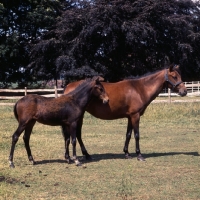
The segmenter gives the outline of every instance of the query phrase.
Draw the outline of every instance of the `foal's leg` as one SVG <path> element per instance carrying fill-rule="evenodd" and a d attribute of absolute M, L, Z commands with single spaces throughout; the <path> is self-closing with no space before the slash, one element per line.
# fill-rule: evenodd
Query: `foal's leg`
<path fill-rule="evenodd" d="M 70 134 L 67 126 L 65 125 L 62 126 L 63 137 L 64 135 L 65 147 L 65 158 L 68 164 L 70 164 L 71 160 L 69 154 L 69 150 L 70 138 Z"/>
<path fill-rule="evenodd" d="M 140 138 L 139 133 L 139 124 L 140 118 L 139 114 L 134 116 L 131 118 L 131 119 L 134 132 L 135 141 L 136 145 L 136 149 L 137 159 L 140 161 L 145 161 L 145 160 L 141 154 L 140 150 L 139 141 Z"/>
<path fill-rule="evenodd" d="M 21 134 L 24 130 L 25 129 L 25 125 L 19 124 L 17 129 L 14 133 L 12 137 L 12 141 L 10 153 L 9 159 L 10 167 L 13 168 L 15 167 L 13 162 L 13 158 L 15 147 L 16 144 Z"/>
<path fill-rule="evenodd" d="M 124 148 L 123 150 L 125 154 L 125 158 L 130 159 L 128 158 L 132 158 L 129 152 L 128 153 L 128 148 L 132 133 L 132 127 L 133 129 L 132 124 L 130 117 L 129 119 L 128 117 L 128 122 L 127 129 L 126 138 Z"/>
<path fill-rule="evenodd" d="M 71 122 L 70 129 L 70 135 L 72 140 L 71 143 L 72 141 L 73 151 L 73 159 L 76 165 L 78 166 L 82 165 L 81 164 L 78 159 L 76 155 L 76 134 L 77 126 L 77 122 L 73 122 L 72 124 Z"/>
<path fill-rule="evenodd" d="M 30 137 L 33 127 L 34 126 L 36 121 L 34 120 L 32 121 L 30 121 L 27 125 L 25 129 L 25 132 L 23 138 L 24 142 L 28 157 L 29 161 L 32 162 L 33 165 L 36 164 L 36 163 L 33 158 L 32 155 L 29 143 Z"/>
<path fill-rule="evenodd" d="M 82 135 L 82 128 L 83 120 L 83 116 L 82 116 L 77 123 L 77 127 L 76 136 L 78 141 L 81 148 L 82 154 L 85 155 L 86 160 L 92 160 L 92 158 L 88 153 L 86 149 L 82 140 L 81 133 Z"/>

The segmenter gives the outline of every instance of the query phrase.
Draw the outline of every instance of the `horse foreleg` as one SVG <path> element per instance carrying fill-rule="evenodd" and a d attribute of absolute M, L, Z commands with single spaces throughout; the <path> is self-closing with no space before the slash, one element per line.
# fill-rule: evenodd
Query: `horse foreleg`
<path fill-rule="evenodd" d="M 30 123 L 26 126 L 25 131 L 23 138 L 24 142 L 28 157 L 29 161 L 32 162 L 33 165 L 36 164 L 36 163 L 33 158 L 30 147 L 29 143 L 30 139 L 30 137 L 33 127 L 34 126 L 36 121 L 30 121 L 32 122 L 28 122 Z"/>
<path fill-rule="evenodd" d="M 24 130 L 25 129 L 24 126 L 19 125 L 17 129 L 13 135 L 12 138 L 11 151 L 10 149 L 9 161 L 10 167 L 13 168 L 15 167 L 13 161 L 15 146 L 21 134 Z"/>
<path fill-rule="evenodd" d="M 132 133 L 132 124 L 130 119 L 128 119 L 128 123 L 127 128 L 126 138 L 124 148 L 123 150 L 125 154 L 125 158 L 130 159 L 128 158 L 132 158 L 129 152 L 128 153 L 128 148 Z"/>
<path fill-rule="evenodd" d="M 69 150 L 70 138 L 70 134 L 67 126 L 63 125 L 65 126 L 62 126 L 62 130 L 64 138 L 65 144 L 65 158 L 68 164 L 72 163 L 71 162 L 71 160 L 69 154 Z"/>
<path fill-rule="evenodd" d="M 139 141 L 140 137 L 139 132 L 139 125 L 140 117 L 136 116 L 130 120 L 132 120 L 132 125 L 133 127 L 135 140 L 136 148 L 137 159 L 140 161 L 145 161 L 145 160 L 142 155 L 140 149 Z"/>
<path fill-rule="evenodd" d="M 82 140 L 81 134 L 82 136 L 82 130 L 81 132 L 82 128 L 83 120 L 83 115 L 79 120 L 77 124 L 77 128 L 76 135 L 78 141 L 83 155 L 85 156 L 86 160 L 92 160 L 92 158 L 88 153 L 86 149 Z"/>

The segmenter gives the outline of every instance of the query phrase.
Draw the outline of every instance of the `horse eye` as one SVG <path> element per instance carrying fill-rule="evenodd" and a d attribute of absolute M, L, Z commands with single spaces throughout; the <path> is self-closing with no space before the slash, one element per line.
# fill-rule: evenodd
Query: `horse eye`
<path fill-rule="evenodd" d="M 99 88 L 101 93 L 102 91 L 103 93 L 103 88 Z"/>
<path fill-rule="evenodd" d="M 175 79 L 173 80 L 177 80 L 177 76 L 173 77 Z"/>

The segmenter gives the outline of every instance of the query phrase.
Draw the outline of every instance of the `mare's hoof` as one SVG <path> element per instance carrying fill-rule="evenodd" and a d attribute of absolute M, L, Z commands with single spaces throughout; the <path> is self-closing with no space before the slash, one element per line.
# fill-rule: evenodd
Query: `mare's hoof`
<path fill-rule="evenodd" d="M 145 158 L 140 155 L 138 157 L 137 155 L 137 160 L 140 161 L 145 161 Z"/>
<path fill-rule="evenodd" d="M 33 160 L 31 161 L 32 165 L 36 165 L 37 164 L 36 161 Z"/>
<path fill-rule="evenodd" d="M 31 155 L 30 157 L 29 155 L 29 159 L 28 157 L 29 161 L 33 164 L 31 165 L 36 165 L 36 163 Z"/>
<path fill-rule="evenodd" d="M 132 156 L 128 153 L 126 153 L 125 156 L 126 159 L 132 159 Z"/>

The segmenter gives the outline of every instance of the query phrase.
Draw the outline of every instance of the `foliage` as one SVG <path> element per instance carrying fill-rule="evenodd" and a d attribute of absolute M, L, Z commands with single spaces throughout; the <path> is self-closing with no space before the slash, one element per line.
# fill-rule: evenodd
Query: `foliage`
<path fill-rule="evenodd" d="M 65 80 L 78 79 L 99 74 L 102 74 L 108 81 L 114 81 L 122 79 L 126 77 L 141 75 L 149 71 L 153 71 L 162 68 L 166 65 L 171 63 L 180 64 L 182 69 L 184 80 L 200 79 L 200 19 L 199 2 L 195 3 L 190 0 L 165 0 L 161 1 L 153 0 L 149 1 L 143 0 L 113 0 L 109 1 L 103 0 L 96 0 L 94 1 L 82 1 L 72 8 L 66 10 L 56 24 L 56 28 L 47 33 L 37 45 L 33 48 L 31 57 L 32 62 L 29 66 L 36 74 L 38 71 L 44 76 L 48 73 L 56 74 L 60 73 L 65 76 Z"/>
<path fill-rule="evenodd" d="M 103 75 L 108 81 L 117 81 L 124 78 L 140 75 L 150 71 L 154 71 L 172 63 L 181 65 L 184 81 L 195 80 L 200 80 L 200 19 L 200 3 L 189 0 L 165 0 L 161 1 L 153 0 L 149 1 L 141 0 L 96 0 L 90 1 L 66 0 L 0 0 L 0 77 L 1 87 L 5 87 L 12 82 L 18 82 L 21 86 L 33 81 L 55 79 L 61 76 L 68 81 L 75 79 L 79 79 L 96 75 Z"/>
<path fill-rule="evenodd" d="M 27 68 L 28 62 L 29 64 L 30 49 L 35 40 L 40 38 L 44 33 L 51 29 L 55 22 L 57 17 L 61 15 L 61 11 L 66 8 L 63 8 L 65 0 L 56 1 L 46 0 L 34 0 L 36 1 L 28 0 L 1 0 L 0 3 L 0 43 L 0 80 L 2 83 L 1 87 L 7 86 L 10 82 L 17 82 L 21 83 L 26 84 L 27 81 L 31 81 L 34 77 L 30 76 L 30 72 Z"/>

